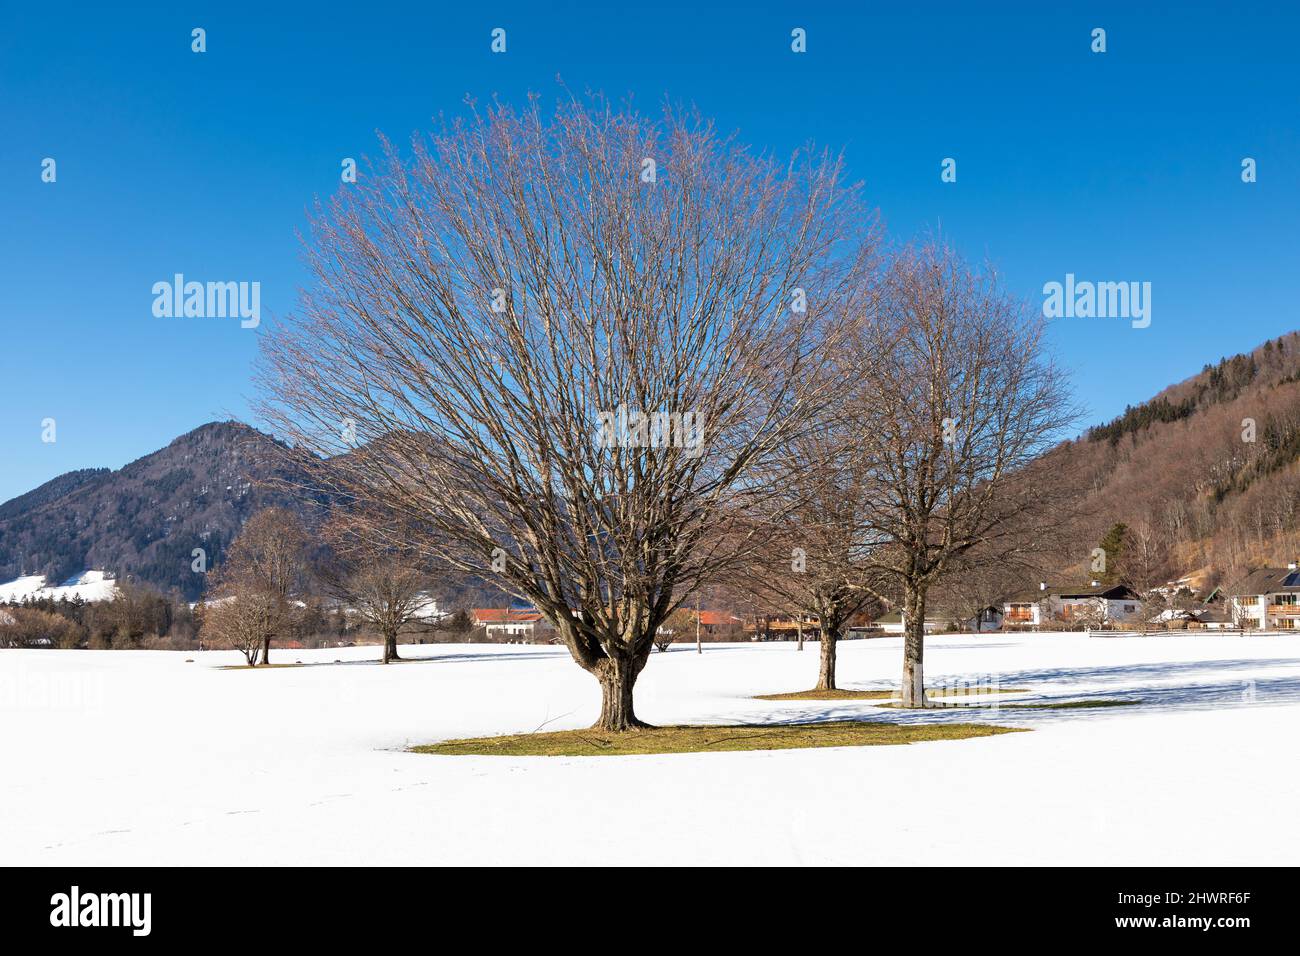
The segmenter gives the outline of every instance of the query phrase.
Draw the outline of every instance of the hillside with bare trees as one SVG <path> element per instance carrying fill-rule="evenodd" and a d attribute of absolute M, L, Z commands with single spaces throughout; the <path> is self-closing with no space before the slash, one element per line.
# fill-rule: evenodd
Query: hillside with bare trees
<path fill-rule="evenodd" d="M 1060 474 L 1079 475 L 1083 484 L 1083 511 L 1059 569 L 1064 577 L 1093 577 L 1090 554 L 1121 523 L 1119 548 L 1106 547 L 1114 565 L 1105 572 L 1141 589 L 1190 574 L 1204 590 L 1232 580 L 1251 567 L 1288 561 L 1300 553 L 1300 334 L 1292 332 L 1244 354 L 1225 358 L 1198 373 L 1050 453 Z"/>

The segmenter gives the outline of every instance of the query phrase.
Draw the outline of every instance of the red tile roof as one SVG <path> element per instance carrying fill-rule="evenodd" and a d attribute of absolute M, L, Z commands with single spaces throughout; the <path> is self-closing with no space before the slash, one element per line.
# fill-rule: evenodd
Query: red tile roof
<path fill-rule="evenodd" d="M 700 624 L 704 626 L 722 626 L 742 623 L 742 619 L 728 612 L 720 611 L 701 610 L 699 613 Z"/>
<path fill-rule="evenodd" d="M 525 623 L 541 621 L 542 616 L 539 612 L 532 610 L 498 609 L 476 609 L 472 610 L 474 624 L 503 623 Z"/>

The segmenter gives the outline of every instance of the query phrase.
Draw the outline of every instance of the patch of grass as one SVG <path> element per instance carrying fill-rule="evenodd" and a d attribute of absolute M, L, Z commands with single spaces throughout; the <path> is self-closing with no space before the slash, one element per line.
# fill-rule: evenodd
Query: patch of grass
<path fill-rule="evenodd" d="M 442 755 L 558 756 L 617 756 L 700 752 L 769 750 L 907 744 L 920 741 L 953 740 L 1015 732 L 1024 729 L 961 723 L 907 724 L 852 721 L 779 725 L 704 726 L 686 725 L 650 728 L 614 734 L 595 730 L 564 731 L 452 740 L 414 747 L 413 752 Z"/>
<path fill-rule="evenodd" d="M 837 689 L 835 690 L 812 690 L 762 695 L 757 695 L 754 699 L 774 701 L 797 700 L 885 700 L 897 696 L 897 692 L 891 689 L 873 690 L 853 690 Z"/>
<path fill-rule="evenodd" d="M 894 689 L 856 690 L 838 689 L 834 690 L 815 690 L 763 695 L 758 695 L 755 699 L 776 701 L 795 700 L 885 700 L 898 699 L 900 692 Z M 973 688 L 963 692 L 953 691 L 954 696 L 975 696 L 997 694 L 1026 693 L 1026 688 L 1000 688 L 996 690 L 985 688 Z M 938 691 L 929 690 L 926 694 L 937 695 Z"/>
<path fill-rule="evenodd" d="M 298 663 L 259 664 L 255 666 L 245 665 L 221 665 L 216 669 L 225 670 L 255 670 L 257 671 L 271 669 L 301 667 L 308 666 L 298 661 Z"/>

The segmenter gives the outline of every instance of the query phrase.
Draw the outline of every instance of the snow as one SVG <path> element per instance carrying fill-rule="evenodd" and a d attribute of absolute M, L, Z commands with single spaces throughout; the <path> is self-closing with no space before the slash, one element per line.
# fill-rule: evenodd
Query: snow
<path fill-rule="evenodd" d="M 87 602 L 112 600 L 117 596 L 116 582 L 103 571 L 89 570 L 68 579 L 60 586 L 47 586 L 46 576 L 38 575 L 22 576 L 0 586 L 0 603 L 13 601 L 20 603 L 28 598 L 47 598 L 72 600 L 78 597 Z"/>
<path fill-rule="evenodd" d="M 449 616 L 448 612 L 439 611 L 437 600 L 426 592 L 420 592 L 421 604 L 414 611 L 412 617 L 419 620 L 433 622 L 439 621 Z"/>
<path fill-rule="evenodd" d="M 1300 636 L 1183 635 L 1104 640 L 1080 635 L 958 635 L 927 638 L 928 681 L 996 678 L 1002 687 L 1029 687 L 1028 699 L 1098 697 L 1141 700 L 1134 706 L 1094 710 L 896 711 L 863 702 L 757 701 L 752 695 L 811 687 L 818 663 L 815 643 L 798 653 L 791 644 L 685 645 L 652 656 L 636 689 L 638 712 L 653 723 L 865 719 L 893 721 L 988 720 L 1034 732 L 900 746 L 627 757 L 553 758 L 441 757 L 403 752 L 408 745 L 459 736 L 583 727 L 595 719 L 598 703 L 596 684 L 556 646 L 446 645 L 403 646 L 412 662 L 379 666 L 376 647 L 273 651 L 272 660 L 318 665 L 260 671 L 217 669 L 240 660 L 233 652 L 0 650 L 0 801 L 0 844 L 6 864 L 963 864 L 1211 865 L 1290 864 L 1300 855 L 1300 780 L 1294 748 L 1300 724 Z M 881 686 L 898 680 L 902 641 L 887 637 L 841 645 L 841 687 Z"/>

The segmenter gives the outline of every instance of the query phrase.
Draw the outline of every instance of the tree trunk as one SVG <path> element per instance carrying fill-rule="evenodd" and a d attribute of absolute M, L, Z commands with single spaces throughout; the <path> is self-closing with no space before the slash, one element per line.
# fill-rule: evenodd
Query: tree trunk
<path fill-rule="evenodd" d="M 262 664 L 269 664 L 269 651 L 271 640 L 269 636 L 264 637 L 262 652 Z"/>
<path fill-rule="evenodd" d="M 831 628 L 827 626 L 824 616 L 821 629 L 819 676 L 815 690 L 836 690 L 836 663 L 838 639 L 838 634 Z"/>
<path fill-rule="evenodd" d="M 635 716 L 633 698 L 634 684 L 644 662 L 626 658 L 607 658 L 599 662 L 594 672 L 601 685 L 602 703 L 600 718 L 592 729 L 614 732 L 619 732 L 652 726 L 641 721 Z"/>
<path fill-rule="evenodd" d="M 922 708 L 926 706 L 923 671 L 924 630 L 926 603 L 926 592 L 908 583 L 905 596 L 905 612 L 903 675 L 901 693 L 901 706 L 905 708 Z"/>
<path fill-rule="evenodd" d="M 395 633 L 387 639 L 386 646 L 386 659 L 390 661 L 393 660 L 401 660 L 397 650 L 397 635 Z"/>
<path fill-rule="evenodd" d="M 391 651 L 391 644 L 387 635 L 383 635 L 383 641 L 381 657 L 381 664 L 388 664 L 391 659 L 390 653 Z"/>
<path fill-rule="evenodd" d="M 798 639 L 797 650 L 802 651 L 804 648 L 804 638 L 802 626 L 802 616 L 800 615 L 797 622 L 798 634 Z"/>

